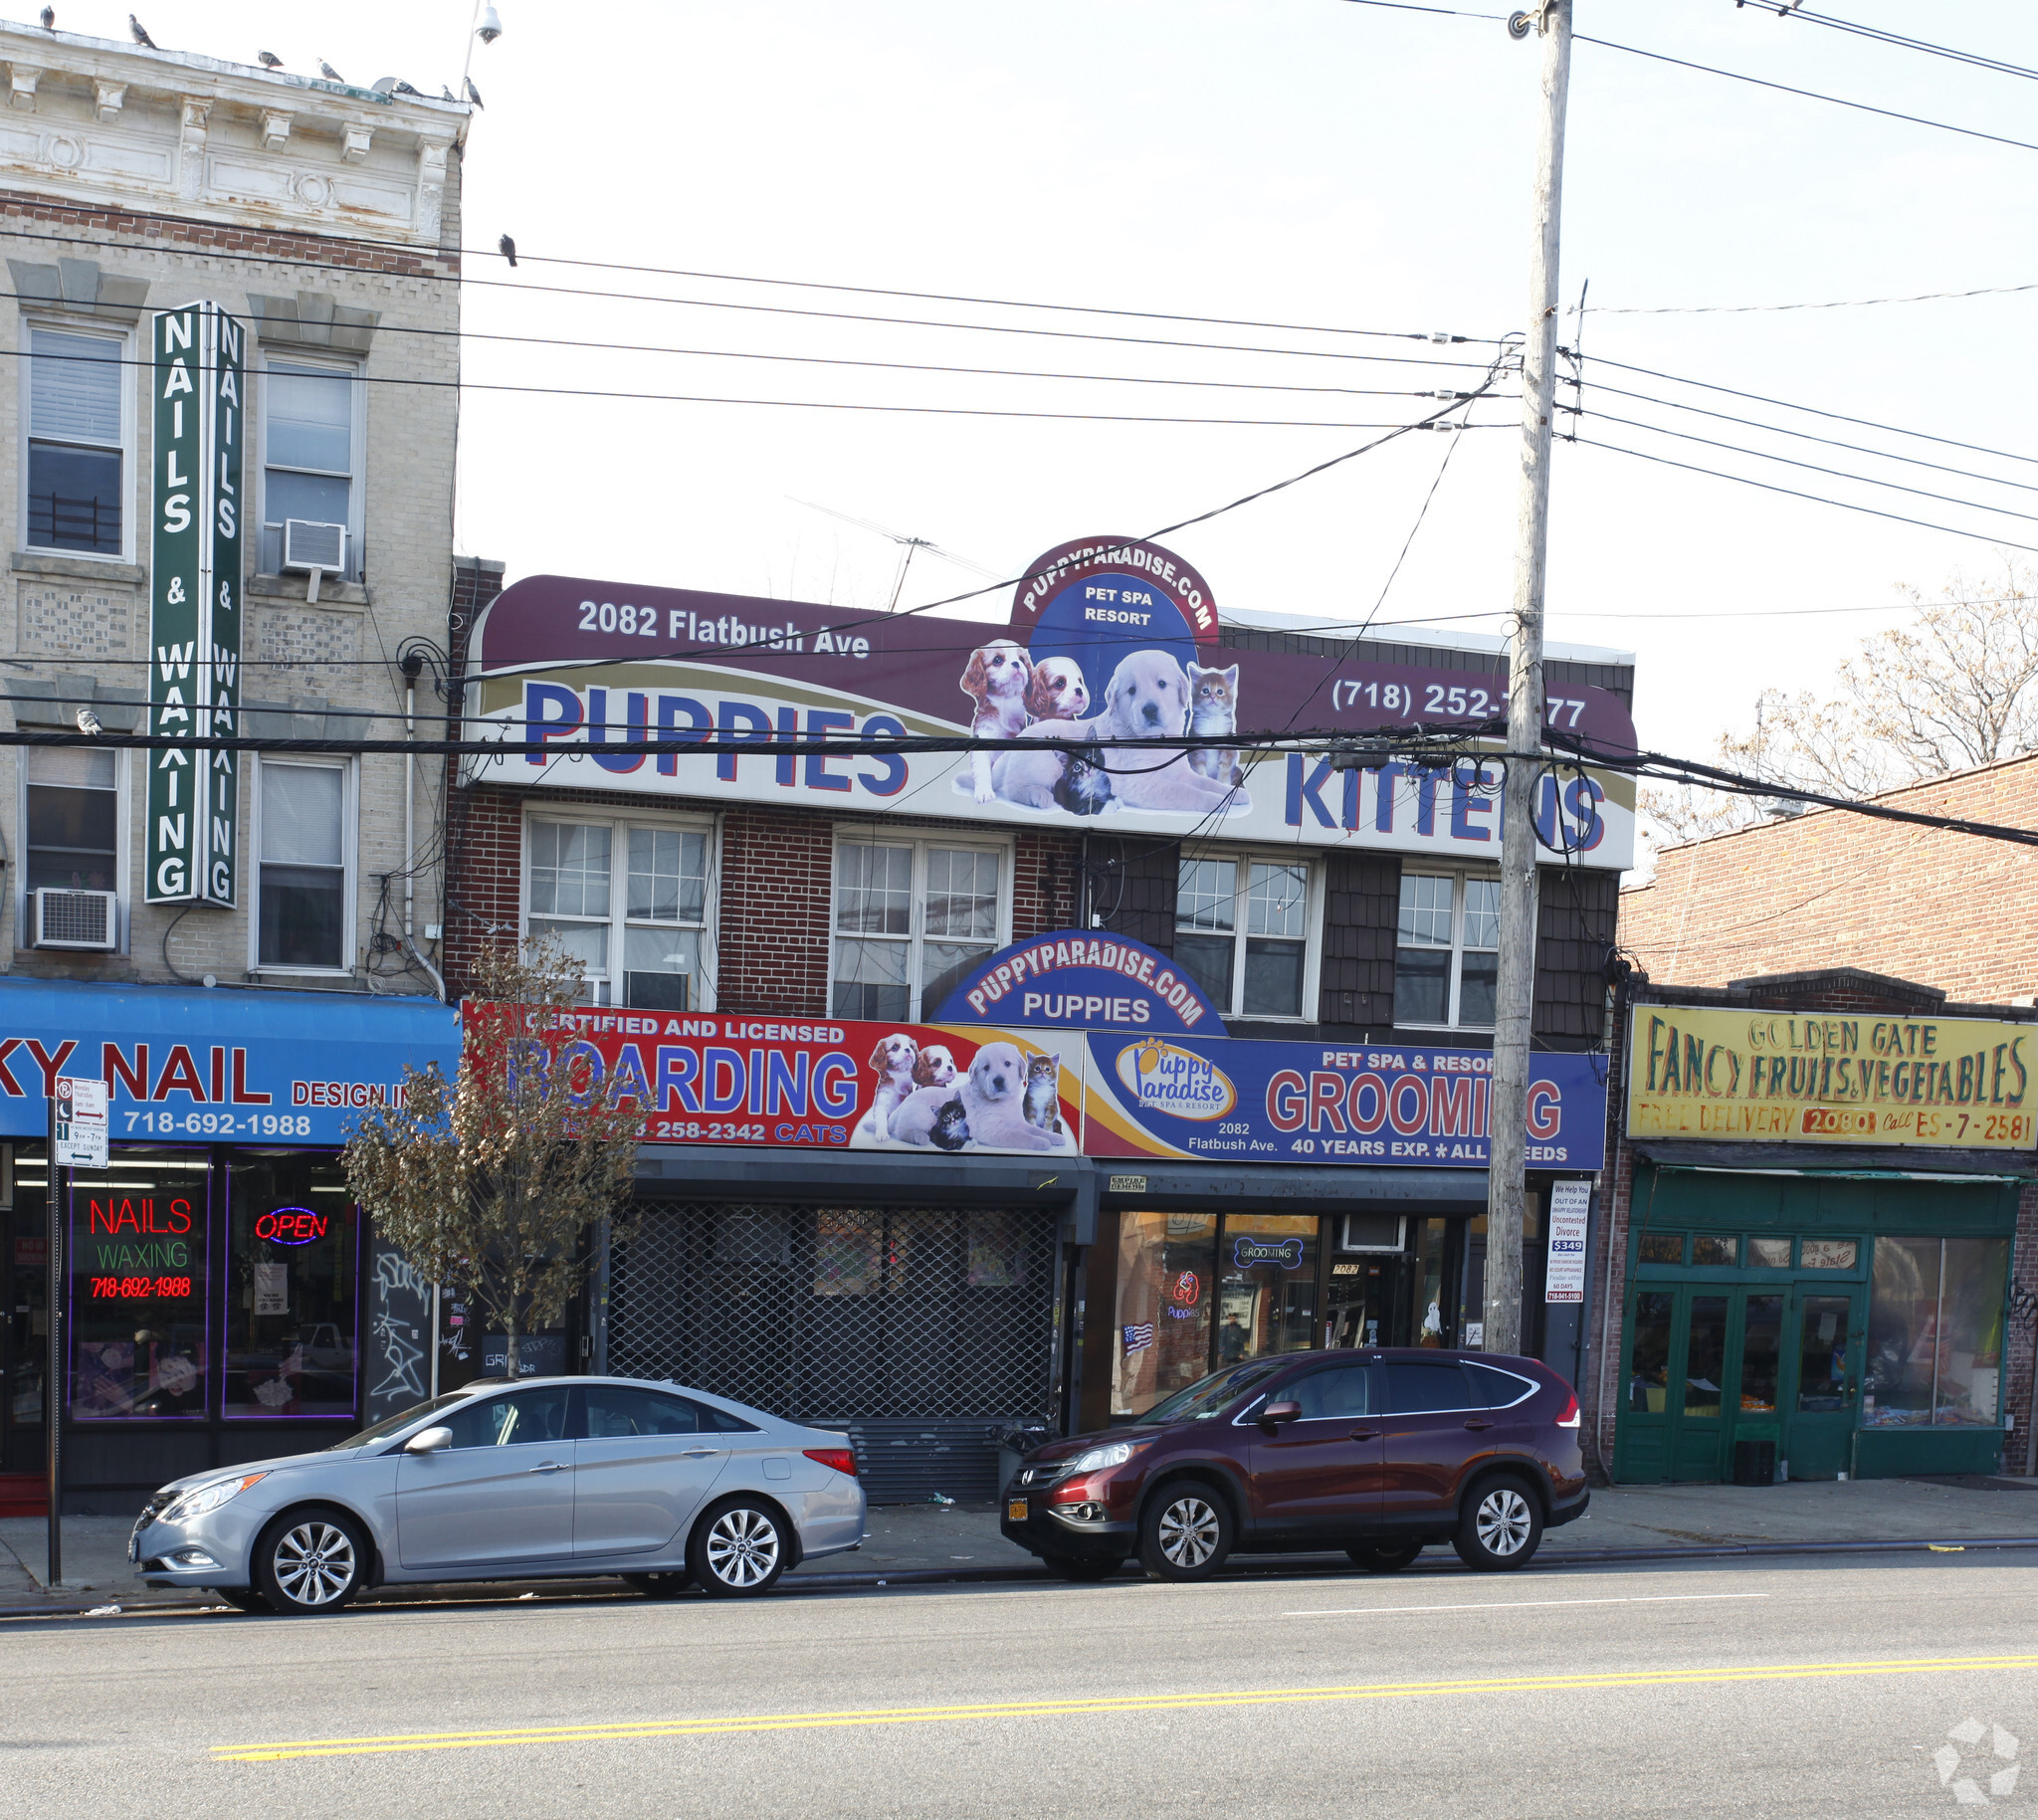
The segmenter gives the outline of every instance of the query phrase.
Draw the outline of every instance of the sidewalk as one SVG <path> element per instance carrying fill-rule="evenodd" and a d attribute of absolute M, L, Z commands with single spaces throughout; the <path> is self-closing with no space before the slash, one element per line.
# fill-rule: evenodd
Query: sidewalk
<path fill-rule="evenodd" d="M 1587 1517 L 1546 1534 L 1541 1558 L 1552 1563 L 1601 1555 L 1847 1544 L 2038 1540 L 2038 1480 L 1887 1480 L 1745 1488 L 1706 1485 L 1620 1487 L 1595 1491 Z M 900 1576 L 965 1579 L 1042 1571 L 1034 1558 L 1001 1536 L 995 1506 L 876 1506 L 862 1549 L 805 1563 L 788 1580 L 864 1584 Z M 191 1592 L 151 1592 L 134 1580 L 124 1554 L 131 1521 L 122 1517 L 76 1517 L 63 1521 L 65 1585 L 55 1593 L 44 1587 L 46 1526 L 43 1517 L 0 1517 L 0 1610 L 192 1602 Z M 614 1580 L 573 1583 L 589 1590 L 615 1587 Z M 502 1597 L 508 1588 L 477 1589 L 477 1596 Z M 379 1599 L 411 1596 L 394 1588 Z"/>

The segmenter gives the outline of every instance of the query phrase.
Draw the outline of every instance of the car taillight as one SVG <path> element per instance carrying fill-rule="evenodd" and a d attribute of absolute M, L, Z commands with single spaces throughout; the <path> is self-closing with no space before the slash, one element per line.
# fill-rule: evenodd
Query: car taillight
<path fill-rule="evenodd" d="M 1563 1411 L 1556 1420 L 1556 1426 L 1566 1428 L 1579 1428 L 1581 1420 L 1579 1405 L 1574 1393 L 1567 1396 L 1567 1401 Z"/>
<path fill-rule="evenodd" d="M 804 1449 L 805 1456 L 824 1466 L 853 1478 L 857 1476 L 857 1464 L 853 1449 Z"/>

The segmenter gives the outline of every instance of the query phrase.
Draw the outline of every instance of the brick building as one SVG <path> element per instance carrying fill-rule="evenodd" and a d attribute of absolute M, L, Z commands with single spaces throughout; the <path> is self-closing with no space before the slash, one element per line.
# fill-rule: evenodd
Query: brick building
<path fill-rule="evenodd" d="M 1662 852 L 1652 884 L 1621 894 L 1621 943 L 1653 978 L 1720 987 L 1733 979 L 1846 965 L 1901 977 L 1931 980 L 1955 999 L 2007 1003 L 2038 993 L 2038 961 L 2025 934 L 2038 910 L 2038 856 L 2025 847 L 1832 810 L 1812 810 Z M 1909 811 L 2023 829 L 2038 829 L 2038 756 L 2026 755 L 1889 792 L 1874 800 Z"/>
<path fill-rule="evenodd" d="M 1021 591 L 1011 627 L 541 576 L 501 587 L 498 570 L 464 564 L 456 586 L 467 736 L 518 743 L 512 756 L 469 762 L 451 812 L 447 970 L 455 989 L 477 942 L 547 931 L 586 966 L 587 1036 L 611 1067 L 643 1071 L 658 1114 L 640 1160 L 641 1226 L 557 1347 L 617 1371 L 687 1380 L 854 1434 L 878 1497 L 989 1489 L 994 1422 L 1105 1425 L 1225 1359 L 1297 1345 L 1478 1342 L 1485 1245 L 1484 1141 L 1393 1141 L 1422 1097 L 1375 1071 L 1489 1067 L 1497 922 L 1497 767 L 1424 768 L 1384 756 L 1365 772 L 1334 772 L 1322 756 L 1262 756 L 1235 791 L 1178 778 L 1156 799 L 1124 767 L 1099 814 L 1070 807 L 1082 766 L 1055 755 L 1030 802 L 1016 776 L 946 752 L 861 758 L 875 737 L 962 733 L 999 642 L 1056 688 L 1080 671 L 1079 720 L 1140 701 L 1139 664 L 1158 662 L 1154 686 L 1211 688 L 1303 726 L 1482 718 L 1506 694 L 1499 641 L 1357 642 L 1271 614 L 1171 621 L 1155 577 L 1206 603 L 1201 577 L 1150 545 L 1090 546 L 1042 560 L 1052 600 Z M 1534 1027 L 1551 1129 L 1580 1134 L 1600 1112 L 1616 883 L 1632 821 L 1623 779 L 1545 787 Z M 1226 1123 L 1142 1120 L 1117 999 L 1014 992 L 957 1015 L 962 988 L 1047 936 L 1014 975 L 1082 953 L 1194 987 L 1202 1022 L 1139 1065 L 1210 1066 L 1237 1102 Z M 964 1139 L 901 1137 L 877 1071 L 892 1038 L 963 1067 L 1004 1041 L 1058 1078 L 1070 1137 L 989 1139 L 970 1110 Z M 1543 1311 L 1540 1207 L 1550 1181 L 1596 1168 L 1599 1130 L 1535 1151 L 1525 1309 L 1532 1345 L 1575 1372 L 1576 1310 Z M 838 1123 L 713 1121 L 712 1067 L 750 1072 L 721 1104 L 755 1117 L 806 1067 L 855 1069 L 856 1116 Z M 1550 694 L 1620 736 L 1633 677 L 1622 653 L 1554 651 Z M 1136 633 L 1094 633 L 1070 616 L 1073 597 L 1145 607 Z M 1484 1084 L 1448 1103 L 1461 1140 L 1484 1118 Z M 1306 1115 L 1280 1070 L 1319 1098 Z"/>
<path fill-rule="evenodd" d="M 42 1460 L 50 1319 L 65 1323 L 71 1485 L 78 1500 L 117 1499 L 194 1468 L 317 1444 L 419 1387 L 426 1351 L 366 1307 L 377 1260 L 348 1206 L 334 1157 L 344 1107 L 388 1091 L 405 1060 L 453 1053 L 430 941 L 439 922 L 440 770 L 393 756 L 126 747 L 127 736 L 207 731 L 333 739 L 402 736 L 413 684 L 431 712 L 445 658 L 459 364 L 458 222 L 466 105 L 23 26 L 0 27 L 8 112 L 1 136 L 0 521 L 12 577 L 0 605 L 0 1471 Z M 104 1082 L 114 1139 L 106 1169 L 79 1176 L 70 1200 L 66 1285 L 50 1303 L 46 1117 L 57 1079 Z M 177 790 L 204 775 L 204 813 Z"/>

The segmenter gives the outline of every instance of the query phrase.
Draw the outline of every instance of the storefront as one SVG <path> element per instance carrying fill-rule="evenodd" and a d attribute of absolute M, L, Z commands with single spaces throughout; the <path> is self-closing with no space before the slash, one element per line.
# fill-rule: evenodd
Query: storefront
<path fill-rule="evenodd" d="M 1981 1019 L 1779 1011 L 1744 1001 L 1740 1006 L 1648 1003 L 1634 1008 L 1625 1139 L 1632 1171 L 1616 1227 L 1624 1264 L 1618 1349 L 1601 1392 L 1613 1410 L 1612 1476 L 1620 1482 L 1815 1479 L 1997 1472 L 2010 1428 L 2010 1274 L 2021 1206 L 2034 1173 L 2029 1079 L 2038 1039 L 2031 1024 Z"/>
<path fill-rule="evenodd" d="M 365 1409 L 423 1387 L 429 1342 L 412 1321 L 398 1327 L 378 1291 L 377 1260 L 346 1187 L 336 1152 L 362 1110 L 400 1091 L 405 1066 L 456 1057 L 454 1014 L 435 1002 L 288 992 L 119 987 L 0 980 L 0 1284 L 8 1315 L 0 1348 L 0 1457 L 7 1472 L 37 1472 L 45 1458 L 48 1401 L 50 1173 L 45 1159 L 49 1087 L 62 1075 L 100 1077 L 109 1086 L 111 1132 L 106 1167 L 74 1172 L 68 1203 L 63 1284 L 67 1509 L 125 1509 L 134 1495 L 182 1473 L 319 1444 L 358 1423 Z"/>

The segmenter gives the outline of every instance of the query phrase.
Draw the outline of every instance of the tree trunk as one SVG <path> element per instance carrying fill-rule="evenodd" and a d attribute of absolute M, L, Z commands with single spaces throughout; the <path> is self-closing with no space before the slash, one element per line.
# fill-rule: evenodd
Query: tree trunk
<path fill-rule="evenodd" d="M 505 1360 L 504 1375 L 513 1381 L 519 1377 L 519 1338 L 517 1318 L 512 1298 L 510 1308 L 505 1316 Z"/>

